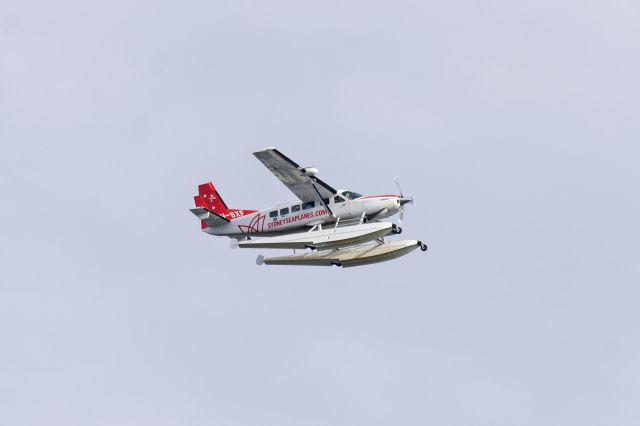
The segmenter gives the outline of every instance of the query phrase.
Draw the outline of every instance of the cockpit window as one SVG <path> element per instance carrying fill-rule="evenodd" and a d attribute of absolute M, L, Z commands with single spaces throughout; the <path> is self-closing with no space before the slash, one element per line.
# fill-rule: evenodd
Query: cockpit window
<path fill-rule="evenodd" d="M 334 203 L 340 203 L 345 201 L 344 198 L 343 198 L 339 196 L 335 196 L 334 199 Z"/>
<path fill-rule="evenodd" d="M 362 197 L 362 195 L 358 193 L 350 191 L 344 191 L 342 194 L 344 197 L 349 199 L 352 200 Z"/>

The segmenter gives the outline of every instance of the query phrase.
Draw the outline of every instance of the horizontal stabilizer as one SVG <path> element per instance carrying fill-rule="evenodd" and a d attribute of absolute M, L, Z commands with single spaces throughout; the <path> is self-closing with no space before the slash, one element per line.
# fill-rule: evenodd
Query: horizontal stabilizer
<path fill-rule="evenodd" d="M 229 220 L 221 216 L 214 213 L 207 209 L 202 207 L 197 208 L 189 209 L 196 217 L 207 224 L 209 226 L 220 226 L 230 222 Z"/>

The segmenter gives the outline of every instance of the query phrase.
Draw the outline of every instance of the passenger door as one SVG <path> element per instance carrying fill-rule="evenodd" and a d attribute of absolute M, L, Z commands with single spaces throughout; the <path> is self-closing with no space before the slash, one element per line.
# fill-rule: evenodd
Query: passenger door
<path fill-rule="evenodd" d="M 346 199 L 339 195 L 334 195 L 331 199 L 332 204 L 330 206 L 335 216 L 344 219 L 351 217 L 351 213 L 349 207 L 349 203 Z"/>

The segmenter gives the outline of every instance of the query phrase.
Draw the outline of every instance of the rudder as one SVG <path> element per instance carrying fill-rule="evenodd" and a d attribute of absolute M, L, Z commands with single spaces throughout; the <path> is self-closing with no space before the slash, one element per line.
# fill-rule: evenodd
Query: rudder
<path fill-rule="evenodd" d="M 246 215 L 251 214 L 256 212 L 256 210 L 234 209 L 229 209 L 212 182 L 209 182 L 198 185 L 198 190 L 199 194 L 194 197 L 196 207 L 205 209 L 227 220 L 228 221 L 240 218 Z M 208 224 L 205 220 L 201 220 L 202 229 L 215 225 Z"/>
<path fill-rule="evenodd" d="M 202 184 L 198 185 L 199 195 L 195 196 L 194 199 L 197 207 L 204 207 L 211 211 L 220 215 L 225 215 L 229 210 L 226 204 L 219 194 L 212 182 Z"/>

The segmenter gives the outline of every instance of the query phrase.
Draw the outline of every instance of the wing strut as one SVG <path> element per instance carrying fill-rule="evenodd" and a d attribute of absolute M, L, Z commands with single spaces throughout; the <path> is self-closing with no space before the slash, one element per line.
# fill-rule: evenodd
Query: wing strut
<path fill-rule="evenodd" d="M 329 212 L 331 215 L 331 216 L 335 218 L 336 217 L 332 211 L 322 197 L 319 191 L 315 185 L 315 179 L 312 179 L 311 185 L 317 194 L 321 202 Z"/>

